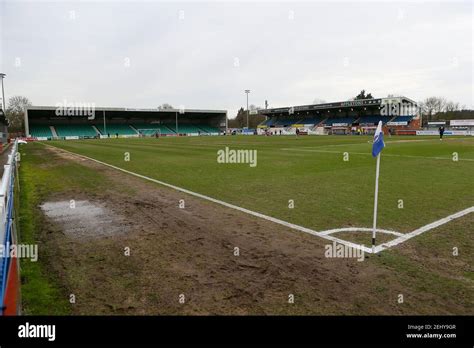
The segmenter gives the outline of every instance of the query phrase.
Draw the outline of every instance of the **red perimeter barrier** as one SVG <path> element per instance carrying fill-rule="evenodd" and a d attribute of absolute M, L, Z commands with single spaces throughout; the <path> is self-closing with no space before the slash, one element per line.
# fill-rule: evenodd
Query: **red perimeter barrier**
<path fill-rule="evenodd" d="M 17 315 L 19 306 L 19 282 L 18 263 L 18 259 L 14 257 L 10 259 L 10 265 L 8 273 L 7 284 L 5 296 L 4 303 L 5 308 L 3 314 L 9 316 Z"/>

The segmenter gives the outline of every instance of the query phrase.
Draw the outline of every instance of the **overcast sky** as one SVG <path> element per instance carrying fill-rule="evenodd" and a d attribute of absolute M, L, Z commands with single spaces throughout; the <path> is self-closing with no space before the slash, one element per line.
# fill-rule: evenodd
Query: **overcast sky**
<path fill-rule="evenodd" d="M 0 0 L 0 72 L 6 73 L 5 86 L 6 96 L 25 95 L 36 105 L 54 105 L 61 101 L 93 103 L 97 106 L 153 108 L 165 102 L 177 107 L 229 110 L 229 116 L 233 117 L 240 106 L 245 106 L 245 89 L 250 89 L 250 104 L 262 106 L 267 98 L 270 107 L 309 104 L 316 98 L 330 102 L 350 99 L 364 88 L 378 98 L 393 94 L 404 95 L 418 101 L 432 95 L 444 96 L 473 109 L 473 1 L 419 2 L 376 2 L 372 1 L 334 2 L 193 2 L 181 3 L 157 1 L 140 2 L 108 1 L 86 2 L 19 2 Z"/>

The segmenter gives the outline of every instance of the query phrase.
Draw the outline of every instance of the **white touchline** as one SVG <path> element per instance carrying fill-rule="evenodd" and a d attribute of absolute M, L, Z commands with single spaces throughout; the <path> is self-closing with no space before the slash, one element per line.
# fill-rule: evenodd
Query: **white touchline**
<path fill-rule="evenodd" d="M 197 197 L 243 212 L 247 214 L 267 220 L 281 225 L 286 227 L 336 242 L 369 253 L 377 253 L 390 247 L 396 245 L 427 231 L 440 226 L 448 222 L 468 214 L 474 211 L 474 206 L 424 226 L 418 229 L 406 234 L 388 230 L 381 229 L 377 229 L 377 232 L 399 235 L 399 237 L 389 242 L 383 244 L 376 247 L 374 251 L 370 248 L 334 237 L 330 234 L 339 232 L 352 231 L 372 231 L 371 228 L 356 227 L 348 228 L 341 228 L 322 231 L 317 231 L 298 225 L 269 216 L 241 207 L 198 193 L 155 179 L 109 164 L 93 158 L 40 142 L 43 145 L 55 148 L 68 153 L 103 165 L 123 172 L 173 189 Z"/>

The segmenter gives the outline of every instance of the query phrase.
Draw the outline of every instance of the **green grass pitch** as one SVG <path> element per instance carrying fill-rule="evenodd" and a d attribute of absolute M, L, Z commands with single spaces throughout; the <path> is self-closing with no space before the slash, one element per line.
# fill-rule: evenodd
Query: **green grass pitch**
<path fill-rule="evenodd" d="M 332 228 L 351 227 L 370 227 L 372 223 L 375 169 L 375 160 L 371 155 L 371 137 L 359 136 L 345 137 L 341 136 L 297 137 L 228 136 L 224 137 L 199 137 L 89 140 L 85 141 L 54 141 L 52 145 L 100 160 L 110 164 L 252 210 L 319 231 Z M 436 137 L 385 137 L 386 146 L 382 153 L 380 179 L 378 227 L 404 233 L 474 205 L 474 137 L 445 138 L 442 142 Z M 217 151 L 226 148 L 257 150 L 257 165 L 252 168 L 249 164 L 217 163 Z M 289 200 L 294 200 L 294 209 L 289 209 Z"/>

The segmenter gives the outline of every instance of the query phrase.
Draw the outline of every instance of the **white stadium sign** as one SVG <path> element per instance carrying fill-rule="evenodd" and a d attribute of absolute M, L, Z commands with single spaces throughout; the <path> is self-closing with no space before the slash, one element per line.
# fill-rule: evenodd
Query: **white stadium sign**
<path fill-rule="evenodd" d="M 465 119 L 461 120 L 451 120 L 450 123 L 451 126 L 474 126 L 474 119 Z"/>

